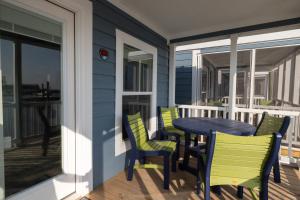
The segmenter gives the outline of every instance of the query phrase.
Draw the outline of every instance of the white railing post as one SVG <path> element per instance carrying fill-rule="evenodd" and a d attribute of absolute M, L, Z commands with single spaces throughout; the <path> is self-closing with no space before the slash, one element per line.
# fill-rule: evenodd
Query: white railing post
<path fill-rule="evenodd" d="M 229 93 L 229 119 L 230 119 L 234 120 L 235 118 L 236 97 L 236 86 L 237 68 L 237 45 L 238 35 L 231 35 L 231 41 L 230 64 L 230 74 Z"/>
<path fill-rule="evenodd" d="M 292 147 L 293 139 L 293 135 L 295 127 L 294 121 L 295 123 L 295 117 L 291 117 L 290 125 L 287 131 L 288 148 L 288 154 L 289 162 L 291 162 L 292 154 Z"/>
<path fill-rule="evenodd" d="M 176 71 L 176 46 L 173 44 L 172 43 L 169 47 L 169 106 L 175 106 L 175 89 Z"/>

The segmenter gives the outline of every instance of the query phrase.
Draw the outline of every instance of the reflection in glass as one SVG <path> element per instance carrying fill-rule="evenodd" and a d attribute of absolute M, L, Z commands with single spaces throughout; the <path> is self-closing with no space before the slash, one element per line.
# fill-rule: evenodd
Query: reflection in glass
<path fill-rule="evenodd" d="M 5 143 L 4 159 L 5 171 L 5 195 L 8 196 L 21 191 L 43 181 L 62 173 L 61 160 L 61 56 L 60 45 L 41 42 L 35 45 L 27 44 L 25 40 L 16 42 L 13 36 L 6 40 L 1 39 L 1 64 L 2 74 L 3 106 L 3 115 L 4 121 L 3 128 Z M 17 51 L 20 55 L 16 56 Z"/>
<path fill-rule="evenodd" d="M 15 81 L 14 77 L 15 69 L 15 63 L 14 58 L 15 46 L 14 42 L 7 40 L 1 40 L 0 38 L 0 42 L 1 56 L 0 54 L 2 76 L 2 80 L 3 110 L 3 117 L 4 148 L 7 149 L 12 147 L 13 142 L 17 139 L 15 125 L 16 121 L 16 112 L 15 89 Z"/>
<path fill-rule="evenodd" d="M 135 95 L 131 96 L 123 96 L 123 115 L 130 115 L 135 114 L 138 112 L 140 112 L 144 123 L 146 128 L 149 129 L 150 111 L 150 95 Z"/>
<path fill-rule="evenodd" d="M 124 47 L 124 72 L 123 79 L 124 91 L 132 91 L 139 92 L 151 91 L 152 89 L 152 75 L 153 55 L 140 50 L 134 47 L 125 44 Z"/>

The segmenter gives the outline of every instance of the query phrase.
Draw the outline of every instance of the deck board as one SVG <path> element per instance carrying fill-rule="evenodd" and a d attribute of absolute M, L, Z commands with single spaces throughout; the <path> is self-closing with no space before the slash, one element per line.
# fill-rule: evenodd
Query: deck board
<path fill-rule="evenodd" d="M 183 171 L 177 170 L 177 173 L 171 173 L 171 181 L 169 190 L 163 190 L 163 176 L 161 170 L 153 169 L 139 169 L 135 171 L 134 176 L 132 181 L 126 181 L 126 171 L 121 172 L 114 177 L 98 187 L 86 197 L 92 200 L 115 200 L 119 199 L 126 200 L 139 200 L 143 199 L 148 200 L 178 200 L 187 199 L 194 200 L 203 199 L 203 192 L 201 192 L 200 198 L 195 192 L 195 177 Z M 282 182 L 281 184 L 275 184 L 273 181 L 273 174 L 271 173 L 269 185 L 269 199 L 300 199 L 300 172 L 298 169 L 286 166 L 281 166 Z M 222 195 L 218 196 L 211 192 L 211 198 L 215 200 L 219 199 L 224 200 L 230 200 L 237 199 L 236 195 L 236 187 L 232 186 L 222 186 Z M 245 188 L 244 198 L 245 200 L 252 199 L 248 190 Z M 152 158 L 151 162 L 160 164 L 161 160 L 157 158 Z"/>

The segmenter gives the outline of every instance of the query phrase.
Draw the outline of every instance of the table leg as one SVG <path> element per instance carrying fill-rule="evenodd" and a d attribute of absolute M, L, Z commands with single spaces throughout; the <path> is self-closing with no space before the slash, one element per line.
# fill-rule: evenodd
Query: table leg
<path fill-rule="evenodd" d="M 187 168 L 189 161 L 189 156 L 190 158 L 189 151 L 189 147 L 191 143 L 191 137 L 190 139 L 191 134 L 187 132 L 185 134 L 185 139 L 184 154 L 183 162 L 179 164 L 179 169 L 184 170 Z"/>

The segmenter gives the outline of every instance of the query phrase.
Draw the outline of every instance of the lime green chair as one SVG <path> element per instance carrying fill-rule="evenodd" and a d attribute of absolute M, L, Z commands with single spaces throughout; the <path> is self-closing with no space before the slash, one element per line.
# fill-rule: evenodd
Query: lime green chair
<path fill-rule="evenodd" d="M 129 115 L 125 116 L 123 121 L 124 127 L 128 135 L 131 145 L 131 150 L 129 158 L 128 174 L 127 179 L 132 181 L 133 176 L 133 172 L 134 168 L 156 168 L 163 169 L 164 179 L 164 188 L 167 189 L 169 188 L 169 178 L 170 180 L 169 164 L 170 156 L 172 156 L 172 171 L 176 172 L 176 142 L 172 141 L 149 140 L 148 134 L 141 117 L 140 113 L 133 115 Z M 151 156 L 163 156 L 163 166 L 158 165 L 154 164 L 145 164 L 146 160 L 145 158 Z M 134 164 L 137 159 L 141 161 L 141 164 Z"/>
<path fill-rule="evenodd" d="M 286 133 L 290 123 L 290 117 L 287 116 L 283 118 L 271 116 L 266 112 L 264 112 L 262 116 L 261 120 L 258 125 L 256 131 L 254 135 L 257 136 L 267 135 L 271 135 L 275 132 L 281 133 L 282 139 Z M 273 166 L 273 170 L 274 182 L 279 183 L 281 182 L 280 168 L 278 155 L 277 155 Z M 243 187 L 239 185 L 237 195 L 239 198 L 243 198 Z"/>
<path fill-rule="evenodd" d="M 290 117 L 288 116 L 286 116 L 283 118 L 271 116 L 266 112 L 264 112 L 262 117 L 261 121 L 257 127 L 257 129 L 254 135 L 256 136 L 267 135 L 271 135 L 275 132 L 278 132 L 284 137 L 288 129 L 290 122 Z M 281 182 L 280 173 L 279 160 L 278 155 L 274 164 L 273 171 L 274 176 L 274 180 L 276 183 L 280 183 Z"/>
<path fill-rule="evenodd" d="M 199 154 L 197 165 L 197 170 L 200 170 L 200 175 L 197 179 L 197 193 L 200 193 L 200 186 L 203 186 L 205 199 L 206 200 L 210 199 L 210 187 L 216 186 L 227 185 L 243 186 L 244 187 L 249 188 L 254 199 L 258 199 L 254 191 L 255 189 L 259 189 L 259 199 L 268 199 L 268 181 L 270 172 L 273 165 L 278 154 L 282 137 L 280 133 L 276 133 L 269 135 L 255 136 L 238 136 L 216 132 L 212 132 L 208 137 L 207 154 Z"/>
<path fill-rule="evenodd" d="M 179 158 L 180 152 L 179 153 L 180 148 L 179 147 L 180 143 L 180 139 L 184 139 L 184 135 L 185 135 L 184 131 L 178 129 L 173 126 L 173 120 L 177 119 L 181 117 L 180 113 L 177 107 L 168 107 L 170 108 L 164 107 L 158 107 L 158 119 L 159 131 L 160 139 L 164 139 L 169 137 L 172 136 L 176 138 L 177 146 L 177 159 Z M 194 145 L 197 146 L 198 144 L 198 136 L 194 135 L 191 136 L 194 138 Z"/>

